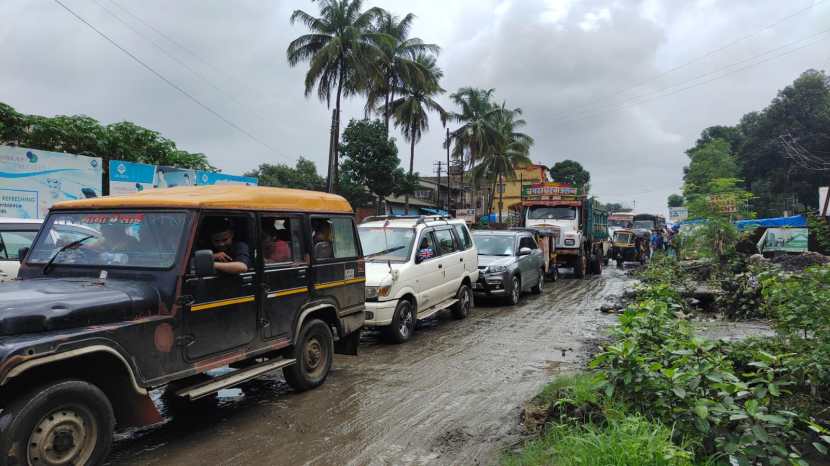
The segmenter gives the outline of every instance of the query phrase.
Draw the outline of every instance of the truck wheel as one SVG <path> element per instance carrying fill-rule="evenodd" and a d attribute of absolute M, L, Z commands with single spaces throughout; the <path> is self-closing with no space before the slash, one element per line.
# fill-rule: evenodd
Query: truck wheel
<path fill-rule="evenodd" d="M 398 344 L 408 341 L 414 333 L 417 319 L 411 302 L 405 299 L 401 299 L 396 307 L 391 324 L 385 330 L 385 335 L 390 342 Z"/>
<path fill-rule="evenodd" d="M 283 368 L 284 377 L 290 386 L 296 391 L 305 391 L 321 385 L 325 380 L 331 367 L 333 356 L 333 339 L 331 331 L 326 323 L 318 319 L 314 319 L 303 324 L 299 336 L 292 349 L 292 357 L 297 361 L 293 365 Z"/>
<path fill-rule="evenodd" d="M 602 271 L 603 260 L 600 254 L 595 254 L 591 260 L 591 274 L 601 275 Z"/>
<path fill-rule="evenodd" d="M 510 293 L 507 298 L 508 304 L 512 305 L 516 305 L 520 300 L 522 291 L 521 288 L 521 280 L 519 276 L 515 275 L 512 277 Z"/>
<path fill-rule="evenodd" d="M 96 386 L 80 380 L 66 380 L 49 384 L 30 391 L 11 403 L 8 408 L 11 420 L 0 440 L 0 465 L 36 465 L 40 464 L 57 465 L 91 465 L 103 463 L 111 447 L 115 420 L 111 404 L 105 394 Z"/>
<path fill-rule="evenodd" d="M 543 291 L 545 279 L 545 274 L 544 269 L 540 269 L 539 272 L 539 277 L 536 285 L 535 285 L 531 288 L 531 292 L 534 294 L 541 294 Z"/>
<path fill-rule="evenodd" d="M 458 301 L 452 308 L 452 314 L 455 319 L 463 319 L 467 317 L 473 305 L 473 298 L 471 290 L 469 286 L 465 284 L 462 284 L 457 293 L 456 298 Z"/>
<path fill-rule="evenodd" d="M 579 279 L 584 278 L 587 272 L 587 260 L 584 255 L 580 255 L 577 260 L 574 266 L 574 276 Z"/>

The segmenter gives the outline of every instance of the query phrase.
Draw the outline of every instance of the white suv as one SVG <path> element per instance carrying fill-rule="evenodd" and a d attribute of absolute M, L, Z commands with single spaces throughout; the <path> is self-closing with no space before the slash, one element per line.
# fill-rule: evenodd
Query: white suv
<path fill-rule="evenodd" d="M 408 340 L 413 334 L 417 320 L 429 317 L 451 306 L 454 317 L 464 319 L 473 305 L 472 284 L 478 280 L 478 256 L 472 237 L 464 221 L 430 217 L 370 217 L 358 229 L 366 262 L 366 326 L 382 327 L 389 339 L 398 343 Z"/>

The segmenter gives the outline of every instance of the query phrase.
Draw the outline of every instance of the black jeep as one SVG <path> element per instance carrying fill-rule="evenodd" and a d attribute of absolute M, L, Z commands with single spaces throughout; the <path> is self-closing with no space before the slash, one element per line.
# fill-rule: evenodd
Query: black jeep
<path fill-rule="evenodd" d="M 21 251 L 20 280 L 0 284 L 0 465 L 60 465 L 101 463 L 109 452 L 114 428 L 149 425 L 162 420 L 147 391 L 166 386 L 165 394 L 181 400 L 196 400 L 279 368 L 295 390 L 307 390 L 324 383 L 335 353 L 355 354 L 364 317 L 364 263 L 349 204 L 340 196 L 286 189 L 221 185 L 155 190 L 128 196 L 71 201 L 54 206 L 30 249 Z M 226 366 L 235 368 L 207 378 L 205 373 Z"/>

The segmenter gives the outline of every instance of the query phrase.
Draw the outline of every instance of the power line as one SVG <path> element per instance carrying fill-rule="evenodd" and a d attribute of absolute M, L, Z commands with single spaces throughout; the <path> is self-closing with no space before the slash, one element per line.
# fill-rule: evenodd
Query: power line
<path fill-rule="evenodd" d="M 593 108 L 601 103 L 600 99 L 612 98 L 629 92 L 642 87 L 667 75 L 712 56 L 760 34 L 765 31 L 773 28 L 794 17 L 804 13 L 810 10 L 817 5 L 823 3 L 828 0 L 817 0 L 809 5 L 790 14 L 762 28 L 751 33 L 738 38 L 722 46 L 707 52 L 702 55 L 660 73 L 655 76 L 630 87 L 620 89 L 609 94 L 595 101 L 595 102 L 576 109 L 576 112 L 582 112 Z"/>
<path fill-rule="evenodd" d="M 616 104 L 609 104 L 595 112 L 589 112 L 552 121 L 553 124 L 578 121 L 605 113 L 605 110 L 614 110 L 624 108 L 633 104 L 637 104 L 673 95 L 723 78 L 735 73 L 790 54 L 819 42 L 821 38 L 762 60 L 756 61 L 745 66 L 729 70 L 736 65 L 757 59 L 771 53 L 828 33 L 830 29 L 826 29 L 818 33 L 767 51 L 749 58 L 728 65 L 719 70 L 707 73 L 673 86 L 666 87 L 651 95 L 644 95 Z M 691 83 L 705 77 L 718 74 L 722 74 L 694 84 Z M 686 84 L 690 85 L 673 90 L 672 89 Z M 665 93 L 660 92 L 668 90 L 672 91 Z"/>
<path fill-rule="evenodd" d="M 108 0 L 121 10 L 147 28 L 151 30 L 169 42 L 193 57 L 203 65 L 209 68 L 214 72 L 223 75 L 227 78 L 246 88 L 251 92 L 259 96 L 262 93 L 253 88 L 243 81 L 240 80 L 204 59 L 200 54 L 183 44 L 142 18 L 120 3 L 114 0 Z"/>
<path fill-rule="evenodd" d="M 272 151 L 278 156 L 288 160 L 287 158 L 279 154 L 277 150 L 261 140 L 237 124 L 222 115 L 150 66 L 93 25 L 70 8 L 60 0 L 53 0 L 72 15 L 99 35 L 139 64 L 148 71 L 163 81 L 178 92 L 234 129 L 238 131 L 260 145 Z"/>

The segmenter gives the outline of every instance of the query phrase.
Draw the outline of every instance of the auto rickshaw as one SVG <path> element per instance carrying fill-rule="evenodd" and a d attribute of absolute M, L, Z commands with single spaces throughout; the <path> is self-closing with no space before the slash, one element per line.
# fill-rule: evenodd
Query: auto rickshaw
<path fill-rule="evenodd" d="M 530 231 L 533 235 L 534 239 L 543 253 L 544 261 L 544 266 L 546 278 L 550 281 L 556 281 L 559 277 L 556 259 L 557 252 L 555 246 L 558 238 L 561 232 L 558 226 L 550 226 L 543 229 L 539 228 L 525 228 L 517 227 L 512 229 L 517 230 Z"/>
<path fill-rule="evenodd" d="M 650 256 L 650 243 L 651 231 L 643 229 L 620 229 L 614 232 L 612 243 L 611 257 L 615 260 L 618 267 L 622 267 L 625 262 L 638 262 L 641 264 L 645 264 Z"/>

